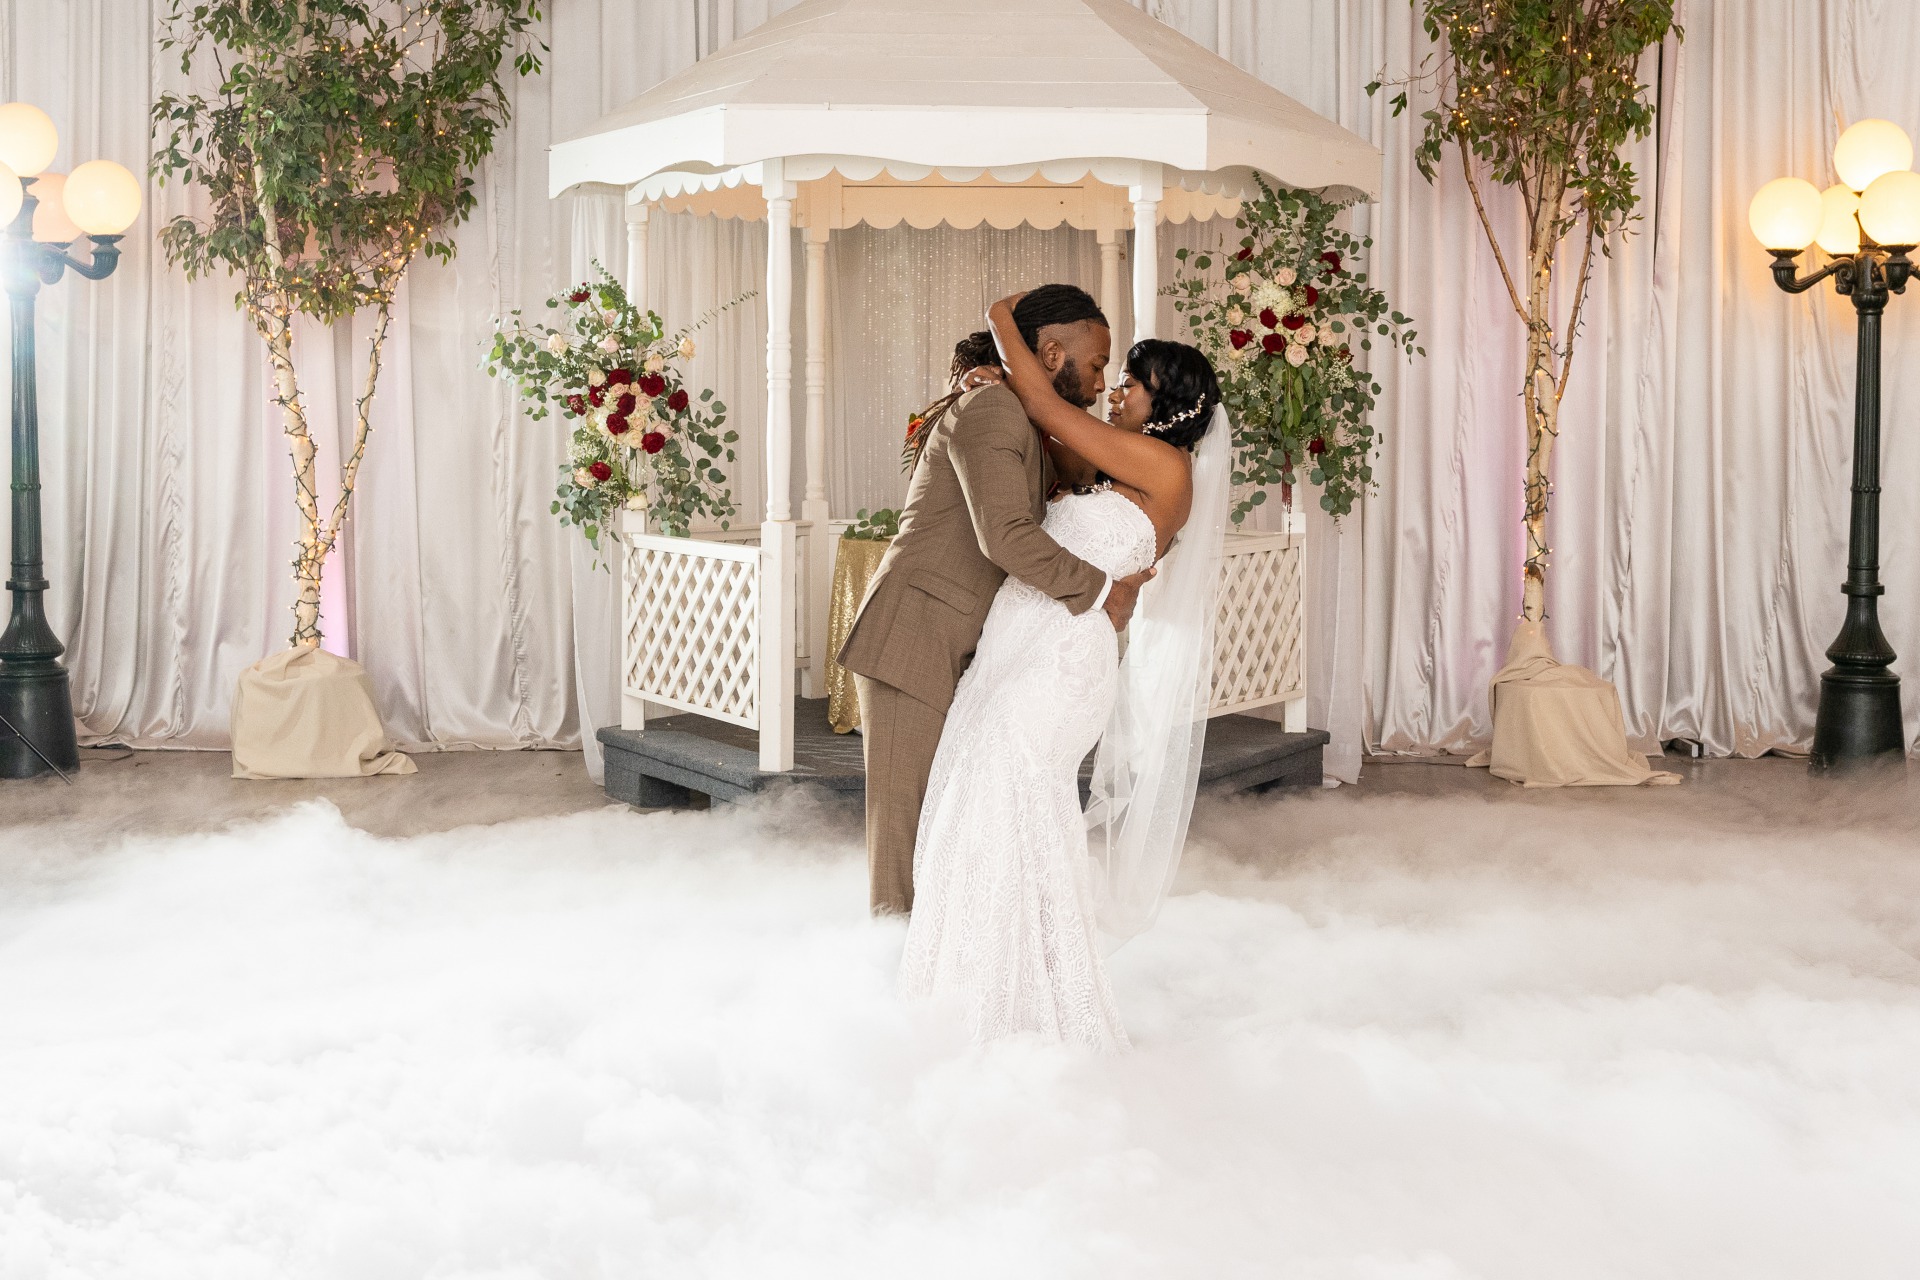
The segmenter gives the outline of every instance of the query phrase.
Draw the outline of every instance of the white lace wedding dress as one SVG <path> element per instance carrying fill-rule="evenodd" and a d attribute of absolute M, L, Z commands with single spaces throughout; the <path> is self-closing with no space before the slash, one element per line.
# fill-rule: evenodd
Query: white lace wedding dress
<path fill-rule="evenodd" d="M 959 683 L 934 762 L 920 820 L 914 863 L 915 894 L 900 982 L 905 997 L 949 1000 L 963 1009 L 976 1040 L 1032 1030 L 1105 1049 L 1128 1043 L 1100 960 L 1085 822 L 1077 787 L 1079 768 L 1109 722 L 1117 685 L 1117 635 L 1101 609 L 1071 616 L 1064 606 L 1017 579 L 1007 579 L 993 602 L 974 660 Z M 1147 515 L 1123 494 L 1107 489 L 1064 497 L 1051 507 L 1042 526 L 1061 546 L 1116 578 L 1144 570 L 1155 561 L 1156 533 Z"/>

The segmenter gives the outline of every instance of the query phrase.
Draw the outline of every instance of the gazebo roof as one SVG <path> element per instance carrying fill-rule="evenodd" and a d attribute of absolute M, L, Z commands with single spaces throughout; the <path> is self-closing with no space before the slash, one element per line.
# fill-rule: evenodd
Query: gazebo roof
<path fill-rule="evenodd" d="M 1194 174 L 1253 167 L 1290 186 L 1374 197 L 1379 191 L 1382 158 L 1375 147 L 1121 0 L 807 0 L 602 119 L 587 135 L 552 147 L 549 189 L 556 195 L 584 183 L 626 187 L 666 170 L 717 173 L 778 158 L 806 156 L 858 157 L 938 168 L 980 170 L 1082 158 L 1138 159 Z"/>

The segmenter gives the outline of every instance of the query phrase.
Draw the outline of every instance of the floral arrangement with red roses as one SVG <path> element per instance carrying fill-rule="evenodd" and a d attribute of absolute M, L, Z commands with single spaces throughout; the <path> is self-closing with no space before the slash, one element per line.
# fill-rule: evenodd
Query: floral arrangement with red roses
<path fill-rule="evenodd" d="M 1355 360 L 1379 336 L 1398 349 L 1421 354 L 1409 318 L 1390 308 L 1384 295 L 1350 266 L 1370 244 L 1333 225 L 1342 206 L 1305 190 L 1276 190 L 1255 175 L 1261 195 L 1244 203 L 1235 225 L 1243 234 L 1235 249 L 1196 253 L 1181 248 L 1177 279 L 1167 290 L 1216 370 L 1235 433 L 1236 524 L 1267 500 L 1267 486 L 1297 484 L 1299 462 L 1308 464 L 1307 481 L 1321 489 L 1320 505 L 1335 516 L 1345 515 L 1373 482 L 1371 457 L 1378 440 L 1368 420 L 1381 386 Z"/>
<path fill-rule="evenodd" d="M 616 280 L 602 268 L 597 278 L 547 300 L 547 308 L 561 312 L 556 324 L 529 324 L 516 310 L 497 328 L 486 364 L 488 374 L 512 376 L 533 419 L 557 412 L 572 428 L 553 511 L 564 524 L 578 526 L 597 552 L 602 532 L 617 538 L 616 512 L 624 508 L 647 511 L 652 527 L 671 535 L 686 536 L 697 517 L 709 517 L 726 529 L 735 509 L 722 464 L 734 462 L 737 433 L 725 428 L 727 409 L 710 388 L 690 393 L 679 366 L 696 352 L 689 330 L 668 336 L 658 315 L 636 309 Z"/>

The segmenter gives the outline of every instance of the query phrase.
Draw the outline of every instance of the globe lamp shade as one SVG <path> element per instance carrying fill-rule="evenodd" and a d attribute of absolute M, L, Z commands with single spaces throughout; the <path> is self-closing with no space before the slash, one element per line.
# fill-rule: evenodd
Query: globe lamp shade
<path fill-rule="evenodd" d="M 58 133 L 51 118 L 38 108 L 23 101 L 0 105 L 0 159 L 17 177 L 29 178 L 42 172 L 50 166 L 58 149 Z"/>
<path fill-rule="evenodd" d="M 1898 125 L 1883 119 L 1869 119 L 1857 122 L 1842 133 L 1835 147 L 1834 158 L 1835 169 L 1841 181 L 1855 191 L 1862 192 L 1882 175 L 1890 172 L 1911 169 L 1914 157 L 1913 143 Z"/>
<path fill-rule="evenodd" d="M 67 215 L 82 231 L 94 236 L 119 235 L 125 232 L 138 217 L 143 199 L 140 183 L 126 168 L 112 161 L 94 160 L 76 167 L 66 181 L 64 201 Z"/>
<path fill-rule="evenodd" d="M 67 216 L 64 203 L 66 175 L 52 172 L 43 172 L 28 183 L 27 192 L 38 200 L 33 219 L 32 233 L 35 241 L 52 244 L 69 244 L 86 234 Z"/>
<path fill-rule="evenodd" d="M 1836 183 L 1822 193 L 1823 216 L 1816 240 L 1822 250 L 1835 257 L 1853 256 L 1860 249 L 1860 230 L 1855 215 L 1860 203 L 1860 197 L 1843 183 Z"/>
<path fill-rule="evenodd" d="M 0 163 L 0 227 L 9 225 L 18 215 L 24 200 L 22 185 L 14 171 L 3 163 Z"/>
<path fill-rule="evenodd" d="M 1860 221 L 1867 235 L 1882 246 L 1910 248 L 1920 244 L 1920 173 L 1901 170 L 1886 173 L 1875 180 L 1861 196 Z"/>
<path fill-rule="evenodd" d="M 1781 178 L 1768 183 L 1754 196 L 1749 209 L 1749 222 L 1754 235 L 1769 250 L 1799 253 L 1812 243 L 1821 228 L 1823 217 L 1823 203 L 1820 191 L 1807 181 L 1797 178 Z"/>

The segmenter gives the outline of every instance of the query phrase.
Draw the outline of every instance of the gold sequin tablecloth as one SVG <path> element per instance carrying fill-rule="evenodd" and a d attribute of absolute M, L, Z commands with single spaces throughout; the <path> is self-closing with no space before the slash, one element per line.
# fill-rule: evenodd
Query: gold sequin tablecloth
<path fill-rule="evenodd" d="M 834 659 L 850 631 L 867 589 L 891 541 L 849 538 L 843 535 L 838 542 L 829 606 L 829 625 L 826 676 L 829 720 L 835 732 L 845 734 L 860 728 L 860 713 L 852 675 Z"/>

